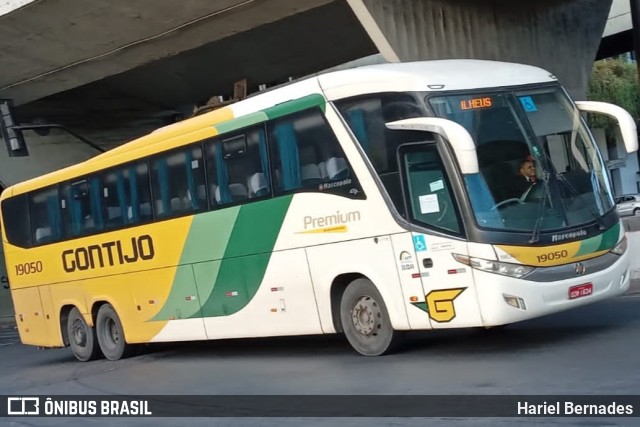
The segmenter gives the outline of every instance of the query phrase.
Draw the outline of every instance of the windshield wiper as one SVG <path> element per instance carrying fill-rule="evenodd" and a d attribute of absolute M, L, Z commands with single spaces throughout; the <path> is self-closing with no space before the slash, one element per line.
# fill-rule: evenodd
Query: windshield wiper
<path fill-rule="evenodd" d="M 549 182 L 550 178 L 550 174 L 547 172 L 545 172 L 542 179 L 544 183 L 543 190 L 543 195 L 542 200 L 539 205 L 538 210 L 536 221 L 533 230 L 532 234 L 528 243 L 533 244 L 539 242 L 540 238 L 540 233 L 545 215 L 545 207 L 547 202 L 547 198 L 551 199 L 550 198 Z M 552 206 L 550 200 L 550 208 Z"/>

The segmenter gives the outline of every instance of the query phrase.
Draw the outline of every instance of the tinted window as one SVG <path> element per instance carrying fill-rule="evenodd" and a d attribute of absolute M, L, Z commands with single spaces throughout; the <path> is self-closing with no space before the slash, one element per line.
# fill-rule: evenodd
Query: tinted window
<path fill-rule="evenodd" d="M 65 235 L 73 237 L 104 230 L 104 219 L 101 200 L 101 184 L 98 177 L 92 177 L 87 179 L 64 185 L 62 191 L 62 201 Z"/>
<path fill-rule="evenodd" d="M 105 208 L 105 225 L 109 229 L 150 221 L 152 217 L 151 198 L 150 193 L 147 163 L 140 163 L 124 166 L 108 172 L 103 175 L 103 204 Z"/>
<path fill-rule="evenodd" d="M 405 218 L 404 206 L 400 178 L 398 171 L 397 150 L 400 145 L 411 142 L 432 141 L 434 136 L 424 132 L 391 130 L 386 127 L 386 123 L 425 115 L 416 98 L 409 94 L 394 93 L 390 94 L 381 94 L 344 100 L 337 103 L 338 109 L 354 135 L 367 155 L 399 213 Z"/>
<path fill-rule="evenodd" d="M 363 198 L 364 194 L 332 130 L 325 121 L 323 116 L 319 110 L 313 109 L 280 119 L 269 123 L 269 137 L 274 179 L 274 186 L 277 192 L 284 193 L 295 191 L 318 191 L 332 193 L 355 198 Z"/>
<path fill-rule="evenodd" d="M 206 193 L 204 175 L 204 168 L 200 146 L 196 146 L 162 155 L 151 160 L 154 209 L 157 218 L 166 218 L 206 209 Z"/>
<path fill-rule="evenodd" d="M 60 203 L 57 186 L 56 187 L 30 193 L 29 201 L 32 241 L 35 245 L 48 243 L 62 239 L 62 225 Z"/>
<path fill-rule="evenodd" d="M 30 246 L 30 240 L 31 233 L 29 225 L 29 211 L 27 202 L 28 198 L 26 194 L 15 196 L 3 201 L 1 205 L 3 221 L 3 226 L 8 240 L 11 244 L 22 247 L 26 247 Z"/>
<path fill-rule="evenodd" d="M 426 136 L 424 132 L 417 132 L 390 130 L 386 127 L 386 123 L 423 116 L 422 110 L 415 98 L 408 94 L 377 94 L 377 95 L 342 101 L 337 104 L 342 115 L 378 173 L 383 174 L 398 171 L 396 156 L 398 146 L 404 143 L 424 141 Z"/>
<path fill-rule="evenodd" d="M 206 144 L 207 163 L 210 198 L 212 206 L 217 206 L 242 202 L 249 199 L 257 199 L 271 196 L 271 189 L 266 137 L 263 127 L 256 127 L 247 130 L 242 133 L 213 140 Z"/>

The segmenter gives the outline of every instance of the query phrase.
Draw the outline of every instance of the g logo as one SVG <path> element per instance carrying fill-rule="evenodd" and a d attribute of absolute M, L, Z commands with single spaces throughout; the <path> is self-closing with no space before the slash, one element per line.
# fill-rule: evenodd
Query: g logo
<path fill-rule="evenodd" d="M 435 321 L 442 323 L 452 321 L 456 316 L 455 307 L 453 301 L 467 288 L 457 288 L 455 289 L 437 290 L 433 291 L 426 295 L 426 299 L 429 317 Z"/>

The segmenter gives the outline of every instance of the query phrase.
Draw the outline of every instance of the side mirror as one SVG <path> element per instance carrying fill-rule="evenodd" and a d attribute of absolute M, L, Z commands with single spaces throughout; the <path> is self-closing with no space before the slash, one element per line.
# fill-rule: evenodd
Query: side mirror
<path fill-rule="evenodd" d="M 579 101 L 575 103 L 581 112 L 601 114 L 608 116 L 617 120 L 625 146 L 627 153 L 630 154 L 638 151 L 638 137 L 636 124 L 632 116 L 624 109 L 616 105 L 608 103 L 592 101 Z"/>
<path fill-rule="evenodd" d="M 419 117 L 386 123 L 387 129 L 396 130 L 424 131 L 439 134 L 449 142 L 455 154 L 461 170 L 462 174 L 475 174 L 479 173 L 479 167 L 475 144 L 469 132 L 462 126 L 455 122 L 445 119 L 433 117 Z"/>

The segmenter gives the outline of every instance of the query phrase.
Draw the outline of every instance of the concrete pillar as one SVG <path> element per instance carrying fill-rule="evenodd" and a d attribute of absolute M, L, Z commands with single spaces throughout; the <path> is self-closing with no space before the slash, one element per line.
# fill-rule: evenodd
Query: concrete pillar
<path fill-rule="evenodd" d="M 547 69 L 558 77 L 574 97 L 584 100 L 592 66 L 613 0 L 540 0 L 532 1 L 494 0 L 347 0 L 354 12 L 375 44 L 389 62 L 437 59 L 465 58 L 497 60 L 535 65 Z"/>

